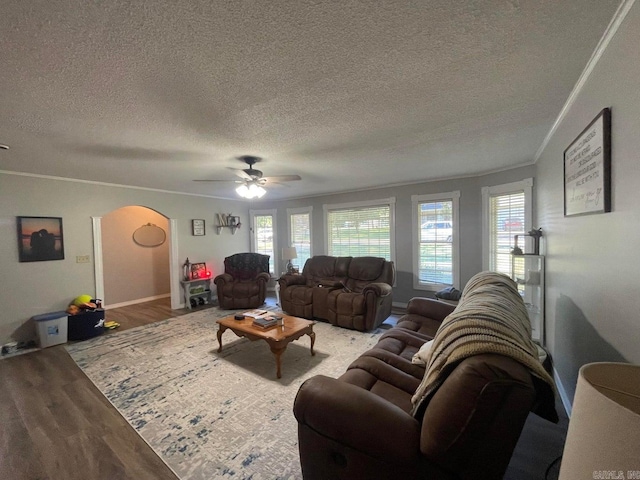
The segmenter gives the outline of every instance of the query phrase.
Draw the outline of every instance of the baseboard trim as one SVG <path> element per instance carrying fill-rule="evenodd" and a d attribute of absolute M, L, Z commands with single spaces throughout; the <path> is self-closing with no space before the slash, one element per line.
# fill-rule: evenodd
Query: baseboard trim
<path fill-rule="evenodd" d="M 167 298 L 172 295 L 169 293 L 148 297 L 138 299 L 104 306 L 104 309 L 107 310 L 136 304 L 143 303 L 163 298 Z"/>
<path fill-rule="evenodd" d="M 566 413 L 568 418 L 571 418 L 572 407 L 571 403 L 557 371 L 554 367 L 553 369 L 553 374 L 554 380 L 556 384 L 557 390 Z"/>

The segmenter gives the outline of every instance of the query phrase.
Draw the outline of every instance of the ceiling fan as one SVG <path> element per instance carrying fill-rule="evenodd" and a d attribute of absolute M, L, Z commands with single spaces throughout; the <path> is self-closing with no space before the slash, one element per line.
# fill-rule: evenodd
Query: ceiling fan
<path fill-rule="evenodd" d="M 263 160 L 259 157 L 245 155 L 238 158 L 247 164 L 249 168 L 243 169 L 232 169 L 241 180 L 213 180 L 207 179 L 193 180 L 199 182 L 232 182 L 241 184 L 235 191 L 242 197 L 247 198 L 262 197 L 266 192 L 263 186 L 282 185 L 282 182 L 296 181 L 302 178 L 298 175 L 282 175 L 265 177 L 262 171 L 253 168 L 254 164 Z"/>

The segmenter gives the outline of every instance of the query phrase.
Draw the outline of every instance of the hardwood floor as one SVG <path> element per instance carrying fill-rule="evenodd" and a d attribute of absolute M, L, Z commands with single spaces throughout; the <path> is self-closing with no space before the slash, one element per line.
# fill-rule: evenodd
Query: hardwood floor
<path fill-rule="evenodd" d="M 124 419 L 84 374 L 70 357 L 62 345 L 60 345 L 0 360 L 0 479 L 25 480 L 86 480 L 139 479 L 176 480 L 175 475 Z M 560 424 L 556 426 L 531 415 L 513 457 L 505 478 L 509 480 L 544 479 L 545 468 L 561 453 L 568 421 L 562 410 Z M 189 309 L 171 310 L 169 298 L 106 311 L 106 319 L 121 323 L 119 328 L 105 334 L 116 334 L 120 331 L 189 313 Z M 402 313 L 395 310 L 387 323 L 394 324 Z M 557 468 L 554 468 L 548 478 L 557 478 Z M 274 306 L 276 298 L 268 297 L 267 303 Z M 203 306 L 196 309 L 213 308 Z"/>
<path fill-rule="evenodd" d="M 0 360 L 0 479 L 26 480 L 41 479 L 59 480 L 116 479 L 145 479 L 176 480 L 176 476 L 142 439 L 76 365 L 62 345 L 60 345 Z M 171 311 L 168 298 L 157 301 L 106 311 L 106 319 L 119 322 L 122 330 L 183 314 L 189 310 Z M 116 329 L 106 334 L 116 334 Z"/>

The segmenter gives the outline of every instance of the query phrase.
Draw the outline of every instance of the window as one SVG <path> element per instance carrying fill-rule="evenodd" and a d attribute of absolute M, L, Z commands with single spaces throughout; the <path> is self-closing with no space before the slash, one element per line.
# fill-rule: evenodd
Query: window
<path fill-rule="evenodd" d="M 252 221 L 252 235 L 251 237 L 252 251 L 258 253 L 269 255 L 269 268 L 272 275 L 275 275 L 275 249 L 276 215 L 276 210 L 250 211 L 250 213 Z"/>
<path fill-rule="evenodd" d="M 459 250 L 458 227 L 459 191 L 430 195 L 412 195 L 412 201 L 414 240 L 414 288 L 435 291 L 439 290 L 445 286 L 453 286 L 458 284 L 458 266 Z"/>
<path fill-rule="evenodd" d="M 522 235 L 531 228 L 531 214 L 532 208 L 531 195 L 533 180 L 527 179 L 522 181 L 498 186 L 482 188 L 483 202 L 483 268 L 512 276 L 511 251 L 514 245 L 514 235 Z M 520 242 L 520 248 L 524 247 L 524 243 Z"/>
<path fill-rule="evenodd" d="M 311 245 L 311 217 L 312 207 L 297 209 L 287 209 L 287 213 L 289 218 L 289 246 L 296 247 L 297 258 L 292 261 L 293 265 L 297 267 L 302 271 L 306 261 L 312 256 Z"/>
<path fill-rule="evenodd" d="M 324 205 L 327 236 L 327 254 L 334 256 L 368 256 L 381 257 L 392 262 L 395 255 L 393 237 L 391 233 L 394 222 L 395 198 L 386 199 L 338 205 Z"/>

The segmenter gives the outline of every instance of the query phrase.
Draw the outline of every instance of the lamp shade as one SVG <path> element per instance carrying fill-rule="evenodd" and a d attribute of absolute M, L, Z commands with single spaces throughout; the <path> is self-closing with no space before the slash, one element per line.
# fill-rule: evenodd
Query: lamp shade
<path fill-rule="evenodd" d="M 570 480 L 602 478 L 640 478 L 640 366 L 623 363 L 603 363 L 585 364 L 580 370 L 559 476 L 559 480 Z"/>
<path fill-rule="evenodd" d="M 297 258 L 297 252 L 295 247 L 286 247 L 282 248 L 282 258 L 285 260 L 289 260 Z"/>

